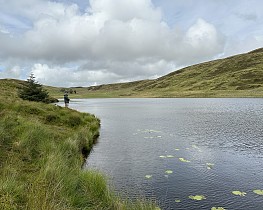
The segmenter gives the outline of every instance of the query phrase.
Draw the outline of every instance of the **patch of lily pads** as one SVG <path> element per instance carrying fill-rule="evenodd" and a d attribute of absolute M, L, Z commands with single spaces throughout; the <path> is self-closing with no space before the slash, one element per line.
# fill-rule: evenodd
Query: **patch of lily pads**
<path fill-rule="evenodd" d="M 254 192 L 254 193 L 258 195 L 263 195 L 263 190 L 257 189 L 252 191 Z"/>
<path fill-rule="evenodd" d="M 192 145 L 192 148 L 196 149 L 197 151 L 202 152 L 202 151 L 198 146 L 194 145 Z"/>
<path fill-rule="evenodd" d="M 213 163 L 206 163 L 207 167 L 207 169 L 212 169 L 214 165 Z"/>
<path fill-rule="evenodd" d="M 153 139 L 155 137 L 150 136 L 150 137 L 147 136 L 143 138 L 148 139 Z"/>
<path fill-rule="evenodd" d="M 172 174 L 174 172 L 171 170 L 166 170 L 165 173 L 168 174 Z"/>
<path fill-rule="evenodd" d="M 240 196 L 245 196 L 247 193 L 246 192 L 236 191 L 232 191 L 232 194 Z"/>
<path fill-rule="evenodd" d="M 203 195 L 194 195 L 196 196 L 190 195 L 189 197 L 190 199 L 198 201 L 206 199 L 207 198 Z"/>
<path fill-rule="evenodd" d="M 182 201 L 180 199 L 176 199 L 175 201 L 176 203 L 180 203 Z"/>
<path fill-rule="evenodd" d="M 188 162 L 186 163 L 190 162 L 190 161 L 183 158 L 179 158 L 180 161 L 183 162 Z"/>
<path fill-rule="evenodd" d="M 145 133 L 160 133 L 161 131 L 150 129 L 140 130 L 142 129 L 137 129 L 138 132 Z"/>
<path fill-rule="evenodd" d="M 174 158 L 174 156 L 172 155 L 168 155 L 165 157 L 170 158 Z"/>
<path fill-rule="evenodd" d="M 192 195 L 188 196 L 188 198 L 193 200 L 200 201 L 205 199 L 207 198 L 203 195 Z M 231 194 L 238 196 L 244 196 L 248 193 L 236 190 L 235 190 L 231 192 L 233 193 Z M 263 190 L 261 189 L 256 189 L 252 191 L 258 195 L 263 196 Z M 159 157 L 164 159 L 167 158 L 174 158 L 174 156 L 172 155 L 160 155 Z M 208 169 L 213 169 L 213 166 L 216 164 L 210 163 L 206 163 L 207 170 Z M 227 210 L 223 207 L 211 207 L 211 210 Z M 165 176 L 166 178 L 170 177 L 168 175 L 173 173 L 173 171 L 171 170 L 166 170 L 165 173 L 166 174 Z M 184 158 L 179 158 L 180 161 L 183 162 L 189 163 L 191 161 Z M 152 133 L 156 132 L 161 132 L 159 131 L 150 130 L 146 130 L 142 132 L 146 132 Z M 196 149 L 200 151 L 202 151 L 196 145 L 192 145 L 192 148 Z M 145 175 L 146 180 L 147 179 L 151 179 L 152 177 L 152 175 Z M 176 204 L 177 203 L 179 203 L 182 201 L 179 199 L 175 199 Z M 179 148 L 175 148 L 175 151 L 179 151 L 180 150 Z M 161 138 L 161 136 L 156 136 L 157 138 Z M 186 148 L 186 150 L 190 149 L 191 148 Z M 166 153 L 168 152 L 166 151 L 165 151 Z M 148 137 L 151 138 L 153 137 Z M 157 209 L 159 209 L 158 207 Z"/>
<path fill-rule="evenodd" d="M 165 155 L 167 156 L 162 155 L 158 157 L 165 159 L 163 158 L 174 158 L 174 156 L 172 155 Z"/>

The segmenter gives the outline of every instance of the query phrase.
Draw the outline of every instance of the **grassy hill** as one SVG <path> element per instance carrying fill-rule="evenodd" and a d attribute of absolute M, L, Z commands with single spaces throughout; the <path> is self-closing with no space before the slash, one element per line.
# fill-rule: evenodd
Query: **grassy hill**
<path fill-rule="evenodd" d="M 86 156 L 91 149 L 99 133 L 99 120 L 93 115 L 86 113 L 80 113 L 70 109 L 49 104 L 25 101 L 17 97 L 17 90 L 23 83 L 22 81 L 12 80 L 0 80 L 0 188 L 0 209 L 7 210 L 74 210 L 85 209 L 89 210 L 117 209 L 121 210 L 132 209 L 156 209 L 154 205 L 140 202 L 131 203 L 127 201 L 122 201 L 109 190 L 104 176 L 94 171 L 81 170 L 81 167 Z"/>
<path fill-rule="evenodd" d="M 77 94 L 70 97 L 263 97 L 263 48 L 251 51 L 251 52 L 217 60 L 207 62 L 191 66 L 184 68 L 154 80 L 146 80 L 124 83 L 102 85 L 85 88 L 76 88 Z M 56 96 L 62 95 L 54 88 L 51 95 Z"/>

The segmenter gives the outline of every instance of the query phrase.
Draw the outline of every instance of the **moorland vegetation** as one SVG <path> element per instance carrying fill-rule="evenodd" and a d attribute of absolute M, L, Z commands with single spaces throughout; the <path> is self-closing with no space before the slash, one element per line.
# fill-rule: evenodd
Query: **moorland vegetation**
<path fill-rule="evenodd" d="M 84 170 L 81 168 L 84 162 L 99 134 L 100 121 L 93 115 L 86 113 L 82 113 L 66 108 L 50 104 L 25 100 L 18 97 L 18 89 L 24 86 L 25 82 L 21 81 L 4 79 L 0 81 L 0 180 L 0 209 L 7 210 L 73 210 L 88 209 L 93 210 L 114 209 L 155 209 L 155 205 L 144 202 L 131 202 L 121 199 L 109 190 L 105 176 L 95 171 L 89 170 Z"/>

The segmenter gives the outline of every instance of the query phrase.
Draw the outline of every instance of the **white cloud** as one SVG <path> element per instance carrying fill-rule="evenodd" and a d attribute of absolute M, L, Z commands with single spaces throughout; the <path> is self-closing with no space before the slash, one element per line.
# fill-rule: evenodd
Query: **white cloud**
<path fill-rule="evenodd" d="M 113 61 L 105 62 L 100 61 L 98 62 L 93 62 L 91 61 L 87 64 L 83 65 L 79 67 L 72 67 L 50 66 L 46 64 L 37 63 L 33 65 L 31 71 L 36 77 L 37 81 L 43 84 L 49 85 L 60 86 L 88 86 L 98 84 L 105 84 L 112 83 L 112 81 L 119 82 L 125 82 L 144 79 L 146 78 L 151 79 L 161 76 L 160 71 L 167 73 L 169 72 L 169 69 L 173 69 L 174 67 L 172 62 L 168 63 L 163 60 L 155 62 L 149 62 L 147 63 L 138 61 L 134 62 L 123 61 L 119 62 L 111 62 Z"/>
<path fill-rule="evenodd" d="M 26 0 L 20 1 L 12 0 L 6 1 L 0 0 L 0 13 L 4 14 L 5 19 L 0 20 L 0 62 L 4 65 L 11 65 L 7 60 L 12 60 L 15 65 L 28 69 L 28 75 L 31 69 L 42 83 L 56 86 L 67 85 L 75 86 L 97 84 L 150 78 L 163 75 L 179 67 L 210 59 L 222 54 L 228 42 L 227 37 L 220 31 L 223 27 L 217 22 L 209 21 L 209 17 L 203 16 L 198 13 L 182 28 L 183 22 L 174 21 L 172 26 L 165 22 L 167 18 L 161 9 L 153 4 L 151 0 L 91 0 L 88 9 L 79 8 L 76 4 L 64 3 L 70 0 L 60 0 L 60 2 L 41 0 Z M 252 17 L 250 12 L 245 14 L 236 12 L 231 17 L 231 21 L 242 19 L 251 21 L 260 18 L 260 14 Z M 258 45 L 261 36 L 255 35 L 255 39 L 253 46 Z M 215 5 L 215 0 L 208 5 Z M 1 73 L 0 78 L 7 74 Z M 188 0 L 187 6 L 191 5 Z"/>
<path fill-rule="evenodd" d="M 4 70 L 0 71 L 0 78 L 10 78 L 19 79 L 21 75 L 21 70 L 20 66 L 12 66 L 14 67 L 10 67 Z"/>
<path fill-rule="evenodd" d="M 57 86 L 71 87 L 74 86 L 87 86 L 87 84 L 91 85 L 98 84 L 96 83 L 102 84 L 104 80 L 105 81 L 109 81 L 118 79 L 118 75 L 115 74 L 104 69 L 99 70 L 95 71 L 91 70 L 83 71 L 78 71 L 71 68 L 62 67 L 58 66 L 51 67 L 45 64 L 43 64 L 37 63 L 39 64 L 34 64 L 34 65 L 31 70 L 32 73 L 36 76 L 36 80 L 43 84 Z"/>
<path fill-rule="evenodd" d="M 208 58 L 219 53 L 219 52 L 223 52 L 225 39 L 224 41 L 224 36 L 218 32 L 214 25 L 211 24 L 202 19 L 198 19 L 196 23 L 188 29 L 184 41 L 188 44 L 190 45 L 188 50 L 192 50 L 192 59 Z"/>
<path fill-rule="evenodd" d="M 124 0 L 93 0 L 88 13 L 79 15 L 77 5 L 57 5 L 58 3 L 47 2 L 47 10 L 43 11 L 39 9 L 42 13 L 34 23 L 32 29 L 27 31 L 18 38 L 9 38 L 5 37 L 6 42 L 1 46 L 9 55 L 26 57 L 29 59 L 40 59 L 53 60 L 59 62 L 67 62 L 86 59 L 99 59 L 130 60 L 145 57 L 155 57 L 159 59 L 174 60 L 180 59 L 180 57 L 188 57 L 189 52 L 185 53 L 183 49 L 186 47 L 181 42 L 184 38 L 184 34 L 177 33 L 164 22 L 161 19 L 161 14 L 159 10 L 154 8 L 150 0 L 138 0 L 134 1 Z M 191 38 L 191 44 L 188 48 L 192 47 L 196 50 L 203 50 L 210 52 L 213 47 L 213 53 L 219 51 L 216 37 L 207 44 L 196 35 L 199 29 L 205 31 L 208 24 L 205 25 L 205 21 L 199 20 L 198 25 L 190 29 L 190 33 L 185 35 Z M 217 36 L 217 30 L 209 30 L 210 36 Z M 54 9 L 49 11 L 49 7 L 54 4 Z M 195 34 L 190 37 L 190 35 L 195 29 Z M 208 38 L 213 39 L 213 37 Z"/>
<path fill-rule="evenodd" d="M 151 0 L 135 0 L 131 1 L 127 0 L 90 0 L 91 9 L 90 10 L 91 13 L 101 13 L 109 20 L 115 20 L 128 21 L 134 19 L 142 19 L 152 21 L 160 21 L 161 19 L 161 13 L 159 9 L 154 8 L 153 4 L 152 4 Z"/>
<path fill-rule="evenodd" d="M 5 27 L 0 25 L 0 33 L 5 34 L 9 34 L 10 33 Z"/>
<path fill-rule="evenodd" d="M 186 42 L 187 42 L 194 48 L 200 48 L 200 46 L 204 46 L 211 45 L 213 46 L 218 44 L 217 35 L 218 37 L 216 29 L 213 25 L 206 22 L 202 19 L 198 19 L 197 23 L 189 28 L 189 29 L 186 34 Z M 208 43 L 208 44 L 205 43 L 209 42 Z"/>

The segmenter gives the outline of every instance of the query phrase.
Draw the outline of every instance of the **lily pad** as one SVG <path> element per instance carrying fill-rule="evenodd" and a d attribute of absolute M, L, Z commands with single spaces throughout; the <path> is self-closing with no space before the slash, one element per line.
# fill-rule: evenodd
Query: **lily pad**
<path fill-rule="evenodd" d="M 206 163 L 207 166 L 214 166 L 216 164 L 210 163 Z"/>
<path fill-rule="evenodd" d="M 190 161 L 183 158 L 179 158 L 180 161 L 183 162 L 190 162 Z"/>
<path fill-rule="evenodd" d="M 194 145 L 192 145 L 192 148 L 196 149 L 197 151 L 202 152 L 202 151 L 198 146 Z"/>
<path fill-rule="evenodd" d="M 176 199 L 175 202 L 178 203 L 182 201 L 180 199 Z"/>
<path fill-rule="evenodd" d="M 207 167 L 207 169 L 212 169 L 214 165 L 213 163 L 206 163 Z"/>
<path fill-rule="evenodd" d="M 141 132 L 146 133 L 160 133 L 161 131 L 154 130 L 150 129 L 144 129 L 146 130 L 142 130 Z"/>
<path fill-rule="evenodd" d="M 152 178 L 152 175 L 147 175 L 144 177 L 148 179 Z"/>
<path fill-rule="evenodd" d="M 156 130 L 150 130 L 150 132 L 160 133 L 162 131 Z"/>
<path fill-rule="evenodd" d="M 189 197 L 190 199 L 199 201 L 205 199 L 206 199 L 204 195 L 196 195 L 194 196 L 190 195 Z"/>
<path fill-rule="evenodd" d="M 245 196 L 247 193 L 246 192 L 236 191 L 232 191 L 232 194 L 241 196 Z"/>
<path fill-rule="evenodd" d="M 166 170 L 165 173 L 168 174 L 172 174 L 174 172 L 171 170 Z"/>
<path fill-rule="evenodd" d="M 211 210 L 227 210 L 225 208 L 221 207 L 212 207 Z"/>
<path fill-rule="evenodd" d="M 143 138 L 148 139 L 152 139 L 155 138 L 151 136 L 149 137 L 148 137 L 147 136 Z"/>
<path fill-rule="evenodd" d="M 170 158 L 174 158 L 174 156 L 172 155 L 168 155 L 165 157 Z"/>
<path fill-rule="evenodd" d="M 253 190 L 254 193 L 259 195 L 263 195 L 263 190 L 257 189 L 258 190 Z"/>

